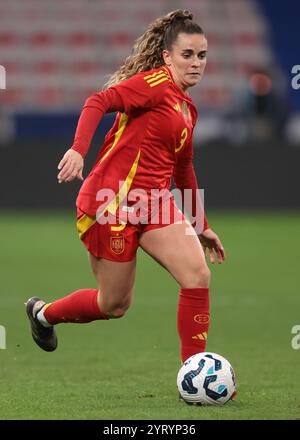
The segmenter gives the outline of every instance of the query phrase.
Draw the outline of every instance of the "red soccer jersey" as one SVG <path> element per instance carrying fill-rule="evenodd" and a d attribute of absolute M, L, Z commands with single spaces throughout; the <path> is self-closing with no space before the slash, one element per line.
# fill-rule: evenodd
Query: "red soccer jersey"
<path fill-rule="evenodd" d="M 190 97 L 186 94 L 176 85 L 168 68 L 164 66 L 147 72 L 142 72 L 108 89 L 92 96 L 86 102 L 81 115 L 76 132 L 74 144 L 72 148 L 85 157 L 93 135 L 104 113 L 112 111 L 118 111 L 114 124 L 108 133 L 92 170 L 83 183 L 77 199 L 77 206 L 84 212 L 92 216 L 96 214 L 99 204 L 96 199 L 97 192 L 103 188 L 111 188 L 115 194 L 126 193 L 130 190 L 140 188 L 149 192 L 153 189 L 170 189 L 172 176 L 178 189 L 190 188 L 195 192 L 198 187 L 192 162 L 193 156 L 193 131 L 197 118 L 197 111 Z M 120 191 L 120 182 L 125 182 L 125 190 Z M 203 229 L 207 228 L 206 218 Z"/>

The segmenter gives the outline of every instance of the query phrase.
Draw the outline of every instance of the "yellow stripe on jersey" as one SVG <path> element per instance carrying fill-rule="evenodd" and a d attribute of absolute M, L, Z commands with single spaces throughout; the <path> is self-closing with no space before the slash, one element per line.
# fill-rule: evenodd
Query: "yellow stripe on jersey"
<path fill-rule="evenodd" d="M 151 88 L 165 81 L 169 81 L 170 78 L 169 77 L 164 70 L 159 70 L 161 71 L 155 72 L 153 74 L 145 76 L 144 78 Z"/>
<path fill-rule="evenodd" d="M 163 70 L 170 80 L 172 81 L 172 79 L 168 70 L 165 66 L 163 66 Z"/>
<path fill-rule="evenodd" d="M 169 81 L 170 80 L 166 77 L 162 79 L 159 79 L 161 80 L 155 82 L 151 84 L 150 83 L 150 87 L 153 87 L 165 81 Z"/>
<path fill-rule="evenodd" d="M 129 191 L 137 169 L 139 160 L 140 158 L 140 150 L 139 150 L 137 155 L 129 172 L 123 184 L 120 189 L 120 190 L 112 200 L 105 208 L 103 211 L 101 211 L 97 212 L 98 219 L 101 215 L 107 211 L 112 214 L 115 215 L 118 207 L 119 205 L 123 200 L 126 196 Z"/>
<path fill-rule="evenodd" d="M 115 133 L 115 137 L 114 141 L 112 145 L 102 158 L 100 159 L 99 163 L 100 165 L 109 154 L 112 150 L 117 144 L 121 137 L 126 126 L 128 120 L 128 116 L 124 113 L 122 113 L 119 121 L 118 128 L 117 132 Z"/>
<path fill-rule="evenodd" d="M 147 83 L 150 84 L 150 83 L 155 81 L 161 78 L 166 77 L 165 73 L 163 71 L 162 73 L 152 78 L 147 80 Z"/>
<path fill-rule="evenodd" d="M 115 215 L 117 209 L 119 205 L 125 197 L 128 192 L 130 188 L 135 175 L 140 157 L 140 149 L 130 170 L 119 192 L 104 210 L 103 212 L 97 212 L 97 216 L 100 217 L 103 213 L 107 211 Z M 97 220 L 95 216 L 91 216 L 84 214 L 77 222 L 77 228 L 80 238 L 84 235 L 87 230 L 95 224 Z M 127 123 L 128 117 L 124 112 L 120 119 L 118 128 L 118 132 L 116 133 L 114 142 L 112 146 L 103 157 L 100 162 L 101 163 L 107 156 L 112 149 L 117 143 L 121 136 Z M 112 226 L 112 230 L 116 231 L 120 231 L 124 229 L 127 224 L 122 224 L 121 226 L 113 227 Z"/>
<path fill-rule="evenodd" d="M 144 77 L 145 80 L 147 80 L 151 78 L 154 78 L 158 75 L 162 73 L 166 73 L 162 70 L 161 70 L 159 71 L 158 71 Z"/>
<path fill-rule="evenodd" d="M 77 230 L 79 234 L 80 239 L 88 229 L 96 223 L 96 218 L 94 217 L 89 216 L 86 214 L 85 214 L 77 220 Z"/>

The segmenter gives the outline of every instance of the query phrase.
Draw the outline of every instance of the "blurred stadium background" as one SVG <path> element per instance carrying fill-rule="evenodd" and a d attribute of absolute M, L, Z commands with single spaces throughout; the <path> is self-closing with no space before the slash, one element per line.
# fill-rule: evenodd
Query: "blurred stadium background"
<path fill-rule="evenodd" d="M 201 184 L 206 189 L 208 206 L 217 208 L 240 207 L 299 207 L 297 169 L 300 148 L 300 92 L 291 87 L 292 67 L 300 63 L 298 59 L 296 20 L 300 7 L 294 2 L 287 2 L 284 8 L 267 0 L 203 0 L 138 2 L 117 0 L 8 1 L 2 0 L 0 6 L 0 64 L 6 68 L 6 90 L 2 90 L 0 96 L 0 141 L 3 163 L 9 164 L 17 162 L 27 166 L 17 167 L 4 166 L 1 175 L 1 207 L 72 207 L 78 186 L 62 189 L 56 185 L 54 165 L 66 148 L 71 145 L 79 113 L 86 98 L 91 94 L 101 89 L 108 77 L 128 55 L 135 39 L 142 33 L 150 22 L 161 14 L 179 7 L 190 9 L 207 34 L 209 45 L 209 55 L 206 73 L 201 85 L 190 92 L 199 109 L 199 120 L 195 135 L 195 147 L 201 149 L 201 154 L 197 150 L 195 163 Z M 95 138 L 93 151 L 100 147 L 102 138 L 112 122 L 113 115 L 106 115 Z M 13 184 L 7 186 L 15 169 Z M 38 192 L 35 180 L 41 177 Z M 92 154 L 86 170 L 94 159 Z"/>
<path fill-rule="evenodd" d="M 79 114 L 85 99 L 91 94 L 101 89 L 107 78 L 129 54 L 134 41 L 157 16 L 178 8 L 189 9 L 206 33 L 209 44 L 208 64 L 204 79 L 191 93 L 200 113 L 195 133 L 195 166 L 200 185 L 205 189 L 205 202 L 211 224 L 221 236 L 229 253 L 228 263 L 221 268 L 213 268 L 213 289 L 221 293 L 212 300 L 215 314 L 208 348 L 229 357 L 238 368 L 241 392 L 240 405 L 218 412 L 204 409 L 200 418 L 300 418 L 299 385 L 292 385 L 289 379 L 299 367 L 299 352 L 292 350 L 290 343 L 292 325 L 300 324 L 298 268 L 300 237 L 299 217 L 300 109 L 300 90 L 292 67 L 300 64 L 298 29 L 299 3 L 287 0 L 284 4 L 270 0 L 138 0 L 0 0 L 0 64 L 6 70 L 6 88 L 0 91 L 0 206 L 2 291 L 0 324 L 5 326 L 7 333 L 7 350 L 0 350 L 3 361 L 1 418 L 199 418 L 199 413 L 180 407 L 169 403 L 176 371 L 177 342 L 175 325 L 170 337 L 168 327 L 176 315 L 175 282 L 142 254 L 137 283 L 136 303 L 128 320 L 114 323 L 103 331 L 95 323 L 89 327 L 60 327 L 60 334 L 64 336 L 63 350 L 46 359 L 32 344 L 22 306 L 25 298 L 42 292 L 49 300 L 94 283 L 87 268 L 84 250 L 76 237 L 74 203 L 80 184 L 60 186 L 56 180 L 58 161 L 72 142 Z M 114 116 L 106 114 L 95 136 L 85 169 L 86 176 Z M 125 382 L 117 374 L 113 387 L 109 379 L 114 367 L 106 365 L 110 357 L 119 361 L 124 372 Z M 136 379 L 147 361 L 149 369 L 147 379 L 140 376 L 136 393 Z M 166 296 L 162 300 L 156 289 L 158 281 Z M 102 338 L 112 340 L 112 346 L 103 348 Z M 143 336 L 144 356 L 137 350 Z M 158 380 L 153 387 L 153 374 L 156 370 L 160 375 Z M 136 331 L 142 324 L 147 331 L 136 336 Z M 119 400 L 110 402 L 112 388 Z M 47 378 L 47 385 L 37 378 L 44 374 Z M 29 389 L 34 382 L 37 391 L 34 395 Z M 126 390 L 125 397 L 118 389 L 118 384 Z M 86 400 L 82 397 L 82 388 L 87 389 Z M 68 368 L 67 377 L 59 368 Z M 100 380 L 104 370 L 107 382 Z M 98 337 L 102 348 L 98 351 Z"/>

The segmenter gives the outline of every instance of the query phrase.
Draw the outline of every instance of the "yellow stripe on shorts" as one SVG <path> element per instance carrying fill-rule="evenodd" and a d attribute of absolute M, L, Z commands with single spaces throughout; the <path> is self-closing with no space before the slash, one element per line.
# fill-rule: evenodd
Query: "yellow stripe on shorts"
<path fill-rule="evenodd" d="M 87 215 L 88 214 L 84 214 L 83 216 L 78 219 L 77 224 L 77 229 L 80 238 L 86 233 L 89 228 L 93 226 L 96 222 L 96 217 L 92 217 Z"/>

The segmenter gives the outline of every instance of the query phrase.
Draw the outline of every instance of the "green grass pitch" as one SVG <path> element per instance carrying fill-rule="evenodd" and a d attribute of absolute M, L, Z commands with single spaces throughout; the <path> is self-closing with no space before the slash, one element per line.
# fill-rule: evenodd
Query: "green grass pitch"
<path fill-rule="evenodd" d="M 300 419 L 300 351 L 292 348 L 292 326 L 300 325 L 299 264 L 300 232 L 300 213 L 210 212 L 208 216 L 211 224 L 222 240 L 227 252 L 227 261 L 222 265 L 212 267 L 211 303 L 212 317 L 207 349 L 225 356 L 233 365 L 237 374 L 238 398 L 222 407 L 191 407 L 177 400 L 176 378 L 179 365 L 179 342 L 176 327 L 177 300 L 179 288 L 169 274 L 140 250 L 134 302 L 124 319 L 80 325 L 69 324 L 57 326 L 59 346 L 55 353 L 42 352 L 32 341 L 23 301 L 36 294 L 49 302 L 80 288 L 97 287 L 89 268 L 85 250 L 77 237 L 73 215 L 69 213 L 0 213 L 1 239 L 0 255 L 1 273 L 1 293 L 0 324 L 6 328 L 6 349 L 0 349 L 1 372 L 0 381 L 0 419 L 7 419 L 258 419 Z"/>

